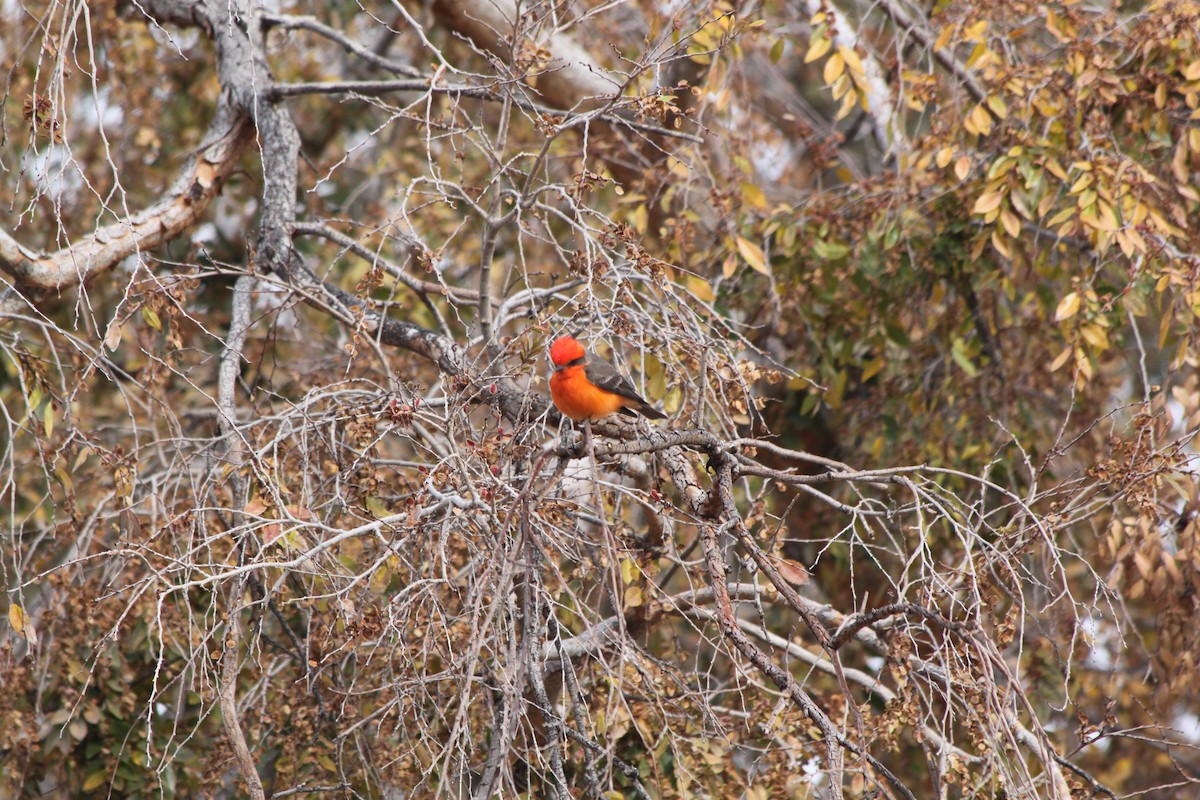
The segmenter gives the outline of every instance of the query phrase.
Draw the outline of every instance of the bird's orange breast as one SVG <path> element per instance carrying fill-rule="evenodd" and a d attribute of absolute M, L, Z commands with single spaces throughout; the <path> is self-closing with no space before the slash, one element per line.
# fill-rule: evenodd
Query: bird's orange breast
<path fill-rule="evenodd" d="M 559 411 L 576 422 L 599 419 L 617 412 L 630 403 L 626 398 L 595 386 L 586 376 L 584 366 L 580 365 L 556 370 L 550 380 L 550 389 L 552 398 Z"/>

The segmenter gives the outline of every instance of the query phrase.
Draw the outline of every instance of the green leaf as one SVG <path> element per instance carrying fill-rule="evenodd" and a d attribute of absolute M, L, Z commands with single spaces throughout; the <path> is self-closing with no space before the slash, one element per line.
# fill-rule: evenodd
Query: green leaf
<path fill-rule="evenodd" d="M 769 58 L 772 64 L 778 63 L 783 54 L 786 42 L 782 37 L 773 44 L 769 54 Z"/>
<path fill-rule="evenodd" d="M 81 787 L 83 792 L 91 792 L 103 786 L 108 780 L 110 772 L 106 769 L 101 769 L 90 774 L 86 777 Z"/>
<path fill-rule="evenodd" d="M 885 324 L 885 331 L 888 339 L 902 347 L 907 347 L 912 343 L 906 331 L 900 325 L 889 322 Z"/>
<path fill-rule="evenodd" d="M 951 355 L 954 362 L 971 378 L 978 376 L 978 370 L 967 355 L 965 351 L 965 347 L 961 339 L 955 339 L 951 351 Z"/>
<path fill-rule="evenodd" d="M 816 240 L 813 245 L 814 254 L 818 257 L 824 260 L 834 261 L 839 260 L 849 254 L 851 250 L 849 246 L 839 243 Z"/>
<path fill-rule="evenodd" d="M 158 331 L 162 331 L 162 324 L 160 319 L 156 312 L 146 306 L 142 306 L 142 316 L 143 318 L 149 326 Z"/>
<path fill-rule="evenodd" d="M 896 245 L 900 237 L 900 228 L 893 226 L 886 231 L 883 240 L 883 246 L 885 250 L 889 250 Z"/>
<path fill-rule="evenodd" d="M 377 518 L 383 518 L 389 515 L 389 511 L 385 504 L 377 497 L 372 495 L 367 497 L 364 502 L 366 509 Z"/>

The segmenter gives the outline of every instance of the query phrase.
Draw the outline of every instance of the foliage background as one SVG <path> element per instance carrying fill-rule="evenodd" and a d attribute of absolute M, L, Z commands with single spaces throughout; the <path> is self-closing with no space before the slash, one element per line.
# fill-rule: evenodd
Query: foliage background
<path fill-rule="evenodd" d="M 1200 420 L 1197 170 L 1200 166 L 1200 4 L 1193 2 L 712 2 L 140 3 L 0 3 L 4 88 L 0 135 L 0 493 L 7 628 L 0 644 L 0 792 L 8 796 L 263 796 L 326 792 L 355 797 L 1199 797 L 1196 602 L 1200 562 L 1193 438 Z M 564 332 L 579 332 L 672 416 L 662 425 L 603 423 L 588 453 L 547 404 L 545 345 Z"/>

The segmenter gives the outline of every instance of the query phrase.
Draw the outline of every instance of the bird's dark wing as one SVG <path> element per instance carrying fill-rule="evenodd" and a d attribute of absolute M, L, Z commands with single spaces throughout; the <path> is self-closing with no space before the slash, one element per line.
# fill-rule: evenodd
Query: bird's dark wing
<path fill-rule="evenodd" d="M 606 361 L 596 359 L 589 362 L 585 368 L 585 375 L 592 384 L 607 391 L 641 403 L 646 402 L 638 395 L 634 386 L 619 371 Z"/>
<path fill-rule="evenodd" d="M 630 414 L 634 412 L 638 412 L 651 419 L 664 419 L 666 415 L 651 406 L 639 395 L 630 381 L 626 378 L 614 367 L 604 360 L 597 359 L 589 362 L 585 368 L 585 375 L 592 384 L 602 389 L 633 401 L 635 405 L 631 408 L 621 409 L 623 413 Z"/>

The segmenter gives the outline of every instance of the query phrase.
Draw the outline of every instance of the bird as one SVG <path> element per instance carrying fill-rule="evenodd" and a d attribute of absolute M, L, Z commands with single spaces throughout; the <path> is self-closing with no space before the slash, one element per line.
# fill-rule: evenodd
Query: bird
<path fill-rule="evenodd" d="M 652 420 L 664 419 L 667 415 L 652 406 L 638 394 L 632 383 L 608 362 L 598 358 L 588 359 L 584 346 L 570 334 L 554 340 L 550 348 L 550 357 L 555 369 L 550 381 L 550 391 L 554 404 L 563 415 L 576 422 L 590 423 L 618 412 L 632 416 L 640 415 Z"/>

